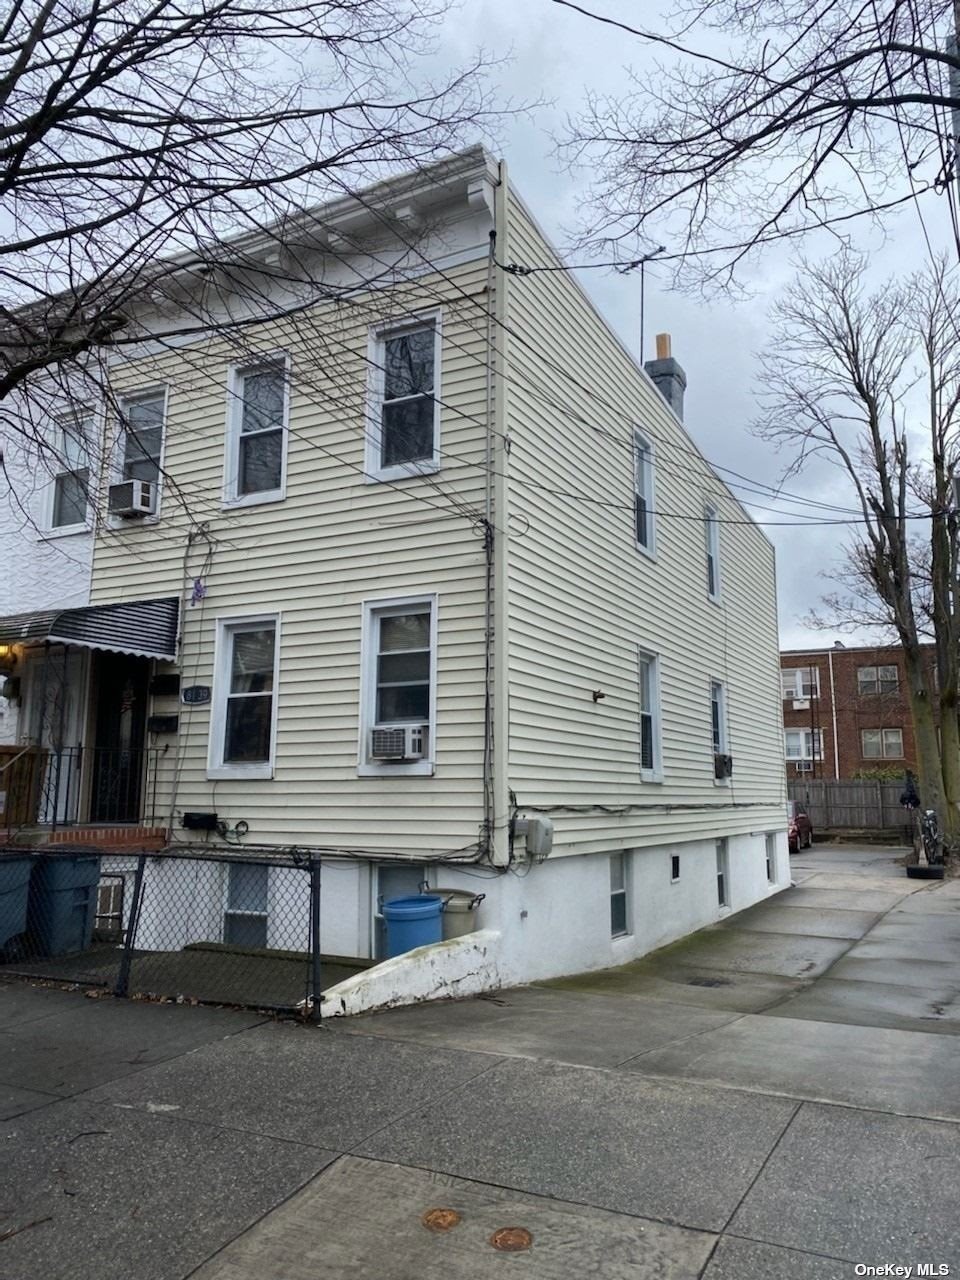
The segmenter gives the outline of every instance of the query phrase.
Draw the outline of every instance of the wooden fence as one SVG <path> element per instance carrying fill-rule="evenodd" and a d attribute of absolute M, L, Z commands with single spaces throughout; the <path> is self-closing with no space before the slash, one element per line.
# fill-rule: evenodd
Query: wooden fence
<path fill-rule="evenodd" d="M 886 782 L 864 781 L 808 780 L 802 778 L 788 781 L 788 796 L 805 805 L 815 831 L 833 829 L 896 829 L 913 828 L 914 816 L 900 805 L 900 796 L 905 785 L 902 780 Z"/>

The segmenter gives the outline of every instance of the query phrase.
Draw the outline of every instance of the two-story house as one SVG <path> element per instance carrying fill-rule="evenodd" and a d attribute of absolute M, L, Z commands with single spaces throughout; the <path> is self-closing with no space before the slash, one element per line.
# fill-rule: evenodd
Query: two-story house
<path fill-rule="evenodd" d="M 56 620 L 0 621 L 0 642 L 16 644 L 28 709 L 57 665 L 74 681 L 78 724 L 74 754 L 44 753 L 46 775 L 70 779 L 32 816 L 34 840 L 51 816 L 96 841 L 109 825 L 163 836 L 179 848 L 316 850 L 331 856 L 322 899 L 323 949 L 344 956 L 375 956 L 380 900 L 426 882 L 484 889 L 479 924 L 500 931 L 503 980 L 520 981 L 620 963 L 755 902 L 788 884 L 773 549 L 683 430 L 684 374 L 665 346 L 646 371 L 616 337 L 547 240 L 499 164 L 479 148 L 307 213 L 299 225 L 242 241 L 222 271 L 182 272 L 182 291 L 130 318 L 130 339 L 110 353 L 110 404 L 64 407 L 98 422 L 106 458 L 88 607 Z M 254 907 L 270 945 L 270 884 L 249 882 Z M 197 882 L 222 921 L 230 886 Z M 525 821 L 539 819 L 535 857 L 527 848 Z"/>

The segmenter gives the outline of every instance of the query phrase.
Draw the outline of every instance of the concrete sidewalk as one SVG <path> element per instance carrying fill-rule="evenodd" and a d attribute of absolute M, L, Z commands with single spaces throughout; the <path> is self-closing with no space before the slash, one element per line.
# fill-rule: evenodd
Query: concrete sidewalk
<path fill-rule="evenodd" d="M 960 1029 L 960 883 L 909 882 L 886 850 L 822 850 L 792 859 L 800 887 L 632 966 L 478 1000 L 421 1007 L 312 1028 L 221 1010 L 123 1002 L 10 984 L 0 986 L 0 1095 L 5 1112 L 0 1271 L 5 1280 L 361 1280 L 486 1280 L 516 1266 L 531 1280 L 668 1277 L 672 1280 L 827 1280 L 854 1275 L 854 1264 L 960 1263 L 960 1223 L 952 1208 L 960 1191 L 960 1092 L 954 1036 Z M 524 1228 L 533 1247 L 511 1255 L 492 1246 L 502 1228 Z"/>

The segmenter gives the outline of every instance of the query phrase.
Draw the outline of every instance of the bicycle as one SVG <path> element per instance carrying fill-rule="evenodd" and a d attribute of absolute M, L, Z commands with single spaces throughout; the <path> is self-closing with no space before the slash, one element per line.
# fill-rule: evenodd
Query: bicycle
<path fill-rule="evenodd" d="M 929 866 L 941 866 L 944 861 L 944 854 L 943 841 L 940 833 L 936 810 L 929 809 L 924 811 L 920 821 L 920 833 L 922 850 Z"/>

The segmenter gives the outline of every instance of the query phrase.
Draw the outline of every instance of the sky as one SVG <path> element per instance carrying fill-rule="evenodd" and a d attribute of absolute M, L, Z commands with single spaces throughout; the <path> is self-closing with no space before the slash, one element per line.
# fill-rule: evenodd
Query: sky
<path fill-rule="evenodd" d="M 640 41 L 547 0 L 468 0 L 446 20 L 438 41 L 441 61 L 462 62 L 479 46 L 505 61 L 491 74 L 501 100 L 544 102 L 504 122 L 490 147 L 507 161 L 510 177 L 556 244 L 567 247 L 582 226 L 579 220 L 592 175 L 586 168 L 571 173 L 556 153 L 556 141 L 583 108 L 588 92 L 614 93 L 629 86 L 629 67 L 651 66 L 652 54 Z M 709 459 L 770 485 L 779 482 L 789 458 L 751 434 L 759 375 L 757 356 L 767 337 L 769 307 L 795 274 L 794 249 L 774 244 L 750 264 L 747 272 L 748 296 L 701 299 L 670 289 L 666 269 L 647 268 L 644 359 L 652 359 L 654 334 L 666 331 L 672 335 L 673 353 L 688 374 L 685 426 Z M 837 639 L 851 642 L 876 638 L 863 633 L 811 629 L 804 620 L 834 585 L 822 575 L 842 562 L 849 528 L 811 524 L 801 509 L 784 506 L 781 514 L 750 509 L 776 547 L 782 648 L 827 647 Z M 861 227 L 855 244 L 870 255 L 870 268 L 875 281 L 922 267 L 928 255 L 914 207 L 910 204 L 885 218 L 883 229 Z M 640 277 L 587 269 L 577 274 L 613 327 L 634 350 L 639 346 Z M 834 467 L 820 461 L 786 484 L 789 491 L 848 506 L 851 495 Z M 946 244 L 948 225 L 944 201 L 929 200 L 922 211 L 935 245 Z M 589 0 L 594 12 L 636 24 L 640 7 L 630 0 Z M 642 5 L 643 24 L 656 30 L 656 3 Z M 775 527 L 777 519 L 803 522 L 797 527 Z"/>

